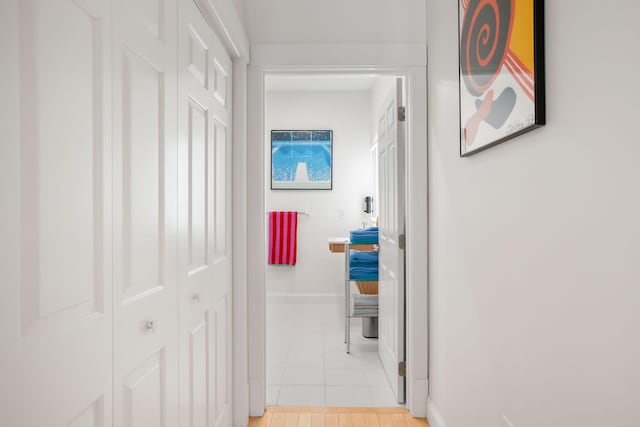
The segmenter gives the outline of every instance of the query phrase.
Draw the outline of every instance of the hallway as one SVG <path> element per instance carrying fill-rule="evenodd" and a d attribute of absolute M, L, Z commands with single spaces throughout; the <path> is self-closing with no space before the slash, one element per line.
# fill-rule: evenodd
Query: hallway
<path fill-rule="evenodd" d="M 638 1 L 599 2 L 532 0 L 0 0 L 0 12 L 0 336 L 0 427 L 283 427 L 640 427 L 640 285 L 640 139 L 634 126 L 640 116 Z M 327 239 L 358 227 L 365 197 L 382 206 L 398 206 L 404 216 L 380 212 L 380 230 L 391 229 L 379 254 L 405 252 L 404 262 L 380 262 L 379 302 L 380 338 L 377 344 L 362 337 L 359 321 L 352 324 L 353 352 L 346 355 L 343 329 L 343 259 L 327 250 Z M 266 205 L 273 157 L 271 131 L 332 131 L 331 180 L 320 179 L 323 188 L 281 191 L 277 204 Z M 404 93 L 371 120 L 366 94 L 330 100 L 294 91 L 269 97 L 269 79 L 330 75 L 335 92 L 351 85 L 349 76 L 404 78 Z M 265 240 L 269 211 L 283 209 L 311 213 L 301 220 L 295 268 L 269 267 Z M 377 174 L 390 177 L 377 194 L 359 181 L 384 153 Z M 405 121 L 404 148 L 385 144 L 378 135 L 399 135 L 397 123 Z M 288 107 L 277 121 L 266 116 L 267 100 Z M 320 102 L 346 125 L 339 127 L 315 111 Z M 269 279 L 281 279 L 288 271 L 294 279 L 289 287 L 268 288 Z M 344 228 L 331 234 L 313 221 L 330 218 Z M 307 179 L 328 168 L 326 160 L 307 168 Z M 477 74 L 470 53 L 493 69 Z M 357 136 L 346 127 L 362 120 L 368 125 Z M 361 140 L 367 154 L 345 151 Z M 295 143 L 327 146 L 323 138 Z M 497 28 L 474 18 L 496 18 Z"/>

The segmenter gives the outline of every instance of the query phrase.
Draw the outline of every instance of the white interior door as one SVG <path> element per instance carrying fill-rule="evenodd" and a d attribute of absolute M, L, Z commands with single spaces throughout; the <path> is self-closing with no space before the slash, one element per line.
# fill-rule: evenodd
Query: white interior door
<path fill-rule="evenodd" d="M 231 61 L 222 44 L 208 25 L 192 0 L 184 0 L 181 4 L 179 32 L 179 198 L 180 237 L 179 250 L 181 409 L 182 426 L 230 426 L 232 422 L 231 397 L 232 375 L 231 313 L 231 148 L 229 144 L 231 140 Z"/>
<path fill-rule="evenodd" d="M 379 191 L 380 207 L 379 239 L 380 243 L 379 268 L 379 354 L 394 394 L 399 402 L 405 402 L 405 378 L 398 370 L 405 357 L 405 297 L 404 250 L 403 245 L 405 225 L 404 148 L 404 122 L 398 120 L 399 114 L 398 106 L 403 106 L 402 93 L 403 95 L 402 79 L 397 79 L 395 86 L 389 92 L 377 116 L 378 120 Z"/>
<path fill-rule="evenodd" d="M 3 134 L 0 151 L 0 360 L 0 426 L 111 426 L 111 347 L 112 325 L 111 302 L 111 233 L 110 32 L 110 8 L 107 0 L 3 0 L 0 4 L 0 126 Z"/>
<path fill-rule="evenodd" d="M 177 0 L 140 1 L 114 0 L 113 53 L 114 92 L 113 108 L 114 138 L 114 425 L 131 427 L 168 426 L 178 426 L 178 369 L 177 204 Z"/>

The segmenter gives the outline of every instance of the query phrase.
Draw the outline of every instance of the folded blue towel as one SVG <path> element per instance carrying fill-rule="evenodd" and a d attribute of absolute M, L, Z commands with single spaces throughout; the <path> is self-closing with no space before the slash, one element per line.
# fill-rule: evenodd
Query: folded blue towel
<path fill-rule="evenodd" d="M 351 236 L 350 241 L 351 244 L 377 244 L 378 242 L 378 235 L 376 234 L 377 235 L 359 237 L 361 236 Z"/>
<path fill-rule="evenodd" d="M 371 274 L 372 275 L 351 275 L 350 280 L 363 281 L 378 281 L 378 276 L 376 273 L 375 275 Z"/>
<path fill-rule="evenodd" d="M 350 268 L 351 274 L 374 274 L 372 273 L 378 274 L 378 266 L 374 266 L 376 267 L 352 267 Z"/>
<path fill-rule="evenodd" d="M 350 261 L 352 264 L 358 262 L 378 263 L 378 252 L 372 251 L 364 251 L 350 250 Z"/>
<path fill-rule="evenodd" d="M 378 227 L 371 227 L 364 229 L 360 229 L 352 230 L 351 233 L 353 235 L 363 235 L 375 233 L 377 234 L 378 232 Z"/>
<path fill-rule="evenodd" d="M 369 231 L 361 230 L 357 230 L 355 231 L 351 231 L 350 234 L 353 237 L 372 236 L 376 236 L 378 235 L 378 231 Z"/>
<path fill-rule="evenodd" d="M 354 261 L 350 261 L 349 263 L 350 267 L 355 267 L 372 268 L 377 269 L 378 267 L 378 263 L 376 262 L 373 263 L 369 262 Z"/>
<path fill-rule="evenodd" d="M 366 267 L 350 267 L 350 276 L 351 280 L 374 281 L 378 281 L 378 268 Z"/>
<path fill-rule="evenodd" d="M 374 244 L 378 243 L 378 227 L 371 227 L 364 229 L 354 230 L 350 232 L 350 240 L 352 244 Z"/>

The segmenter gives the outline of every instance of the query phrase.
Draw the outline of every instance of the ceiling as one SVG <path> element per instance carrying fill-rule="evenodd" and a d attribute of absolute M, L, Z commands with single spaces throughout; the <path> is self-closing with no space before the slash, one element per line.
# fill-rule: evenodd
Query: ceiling
<path fill-rule="evenodd" d="M 345 44 L 366 44 L 389 43 L 394 44 L 415 43 L 426 44 L 426 0 L 245 0 L 246 5 L 238 8 L 245 11 L 248 35 L 252 44 L 285 44 L 289 43 L 306 44 Z M 234 0 L 237 4 L 241 0 Z"/>

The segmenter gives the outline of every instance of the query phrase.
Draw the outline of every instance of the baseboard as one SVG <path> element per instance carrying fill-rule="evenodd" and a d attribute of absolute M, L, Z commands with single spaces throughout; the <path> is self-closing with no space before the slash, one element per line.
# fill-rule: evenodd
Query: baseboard
<path fill-rule="evenodd" d="M 434 402 L 429 398 L 427 401 L 427 419 L 429 423 L 430 427 L 446 427 L 446 423 L 445 423 L 444 419 L 437 408 Z"/>
<path fill-rule="evenodd" d="M 344 295 L 339 293 L 272 293 L 266 295 L 267 303 L 285 304 L 289 303 L 294 304 L 337 304 L 344 303 Z"/>

